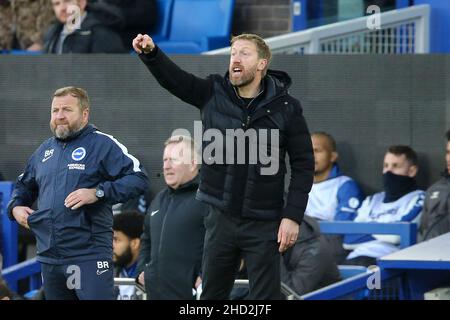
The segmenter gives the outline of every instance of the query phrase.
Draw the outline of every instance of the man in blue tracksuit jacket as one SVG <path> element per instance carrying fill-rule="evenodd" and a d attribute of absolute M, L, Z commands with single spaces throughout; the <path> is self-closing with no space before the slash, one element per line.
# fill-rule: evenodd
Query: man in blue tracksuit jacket
<path fill-rule="evenodd" d="M 82 88 L 66 87 L 57 90 L 54 94 L 51 109 L 50 127 L 54 136 L 43 143 L 33 154 L 29 160 L 24 173 L 19 176 L 8 210 L 10 217 L 33 232 L 37 239 L 37 258 L 41 265 L 46 299 L 114 299 L 113 290 L 112 247 L 113 233 L 112 227 L 113 219 L 111 205 L 142 194 L 148 187 L 148 179 L 137 159 L 128 153 L 128 149 L 111 136 L 99 131 L 92 125 L 88 124 L 89 116 L 89 100 L 86 92 Z M 37 198 L 37 210 L 33 211 L 31 207 Z"/>

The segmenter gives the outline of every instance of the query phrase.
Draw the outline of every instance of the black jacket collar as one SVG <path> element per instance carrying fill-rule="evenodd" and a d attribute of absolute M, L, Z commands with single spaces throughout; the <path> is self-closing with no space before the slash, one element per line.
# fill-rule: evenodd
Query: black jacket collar
<path fill-rule="evenodd" d="M 200 178 L 198 173 L 197 176 L 193 179 L 181 185 L 176 189 L 174 189 L 168 186 L 169 187 L 167 187 L 170 193 L 174 193 L 175 194 L 184 192 L 189 191 L 193 189 L 197 189 L 199 185 Z"/>

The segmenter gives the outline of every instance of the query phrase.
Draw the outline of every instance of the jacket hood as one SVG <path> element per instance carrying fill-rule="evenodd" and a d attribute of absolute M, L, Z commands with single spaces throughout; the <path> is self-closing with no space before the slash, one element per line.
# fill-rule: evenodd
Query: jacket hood
<path fill-rule="evenodd" d="M 266 87 L 267 90 L 271 90 L 271 89 L 277 92 L 282 91 L 287 91 L 290 87 L 292 83 L 292 81 L 290 77 L 286 72 L 277 70 L 273 70 L 269 69 L 264 79 Z"/>

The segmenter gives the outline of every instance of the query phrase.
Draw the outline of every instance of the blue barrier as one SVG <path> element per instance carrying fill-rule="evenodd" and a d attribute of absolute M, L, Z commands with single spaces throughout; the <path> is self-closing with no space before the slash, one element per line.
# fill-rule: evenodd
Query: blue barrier
<path fill-rule="evenodd" d="M 357 297 L 354 299 L 359 299 L 367 294 L 361 294 L 362 291 L 368 290 L 367 285 L 373 277 L 379 277 L 380 282 L 399 276 L 400 272 L 381 271 L 378 267 L 377 269 L 369 269 L 364 273 L 357 274 L 351 277 L 325 287 L 301 296 L 301 300 L 326 300 L 347 298 L 350 296 Z"/>
<path fill-rule="evenodd" d="M 414 223 L 403 222 L 393 223 L 367 223 L 335 221 L 331 222 L 320 221 L 319 224 L 322 233 L 331 234 L 391 234 L 400 236 L 400 248 L 402 249 L 410 246 L 416 243 L 417 235 L 417 225 Z M 367 290 L 367 285 L 374 276 L 379 277 L 379 281 L 385 281 L 399 276 L 401 272 L 386 270 L 382 270 L 378 269 L 367 269 L 367 273 L 356 270 L 354 274 L 343 280 L 305 295 L 301 296 L 301 299 L 312 300 L 339 299 L 350 295 L 357 299 L 367 298 L 367 294 L 362 292 Z M 341 273 L 348 270 L 343 270 L 344 266 L 340 266 Z M 403 297 L 403 290 L 399 293 Z"/>
<path fill-rule="evenodd" d="M 16 222 L 10 221 L 6 213 L 7 209 L 7 205 L 11 198 L 12 193 L 14 186 L 14 182 L 0 182 L 0 210 L 1 232 L 1 239 L 0 239 L 3 258 L 3 268 L 8 267 L 14 265 L 18 262 L 18 226 Z"/>
<path fill-rule="evenodd" d="M 417 225 L 414 223 L 405 222 L 389 223 L 364 223 L 348 221 L 320 221 L 319 223 L 321 232 L 327 234 L 377 234 L 400 235 L 400 249 L 408 247 L 416 243 L 417 239 Z"/>
<path fill-rule="evenodd" d="M 2 276 L 8 284 L 8 285 L 12 290 L 17 291 L 17 285 L 18 281 L 25 278 L 30 277 L 29 281 L 30 290 L 35 290 L 40 288 L 42 283 L 40 274 L 41 270 L 40 263 L 34 258 L 33 258 L 2 270 Z"/>

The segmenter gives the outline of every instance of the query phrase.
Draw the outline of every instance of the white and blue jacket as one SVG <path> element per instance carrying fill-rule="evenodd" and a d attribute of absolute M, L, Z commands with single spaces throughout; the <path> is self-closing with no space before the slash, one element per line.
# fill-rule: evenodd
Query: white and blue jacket
<path fill-rule="evenodd" d="M 356 181 L 349 177 L 342 175 L 337 164 L 335 164 L 332 169 L 329 176 L 326 180 L 316 183 L 314 183 L 310 192 L 307 206 L 305 214 L 319 220 L 331 221 L 335 220 L 342 221 L 350 221 L 355 218 L 357 209 L 359 208 L 364 198 L 364 195 Z"/>
<path fill-rule="evenodd" d="M 139 195 L 145 192 L 149 185 L 147 177 L 137 159 L 128 153 L 127 148 L 111 136 L 98 131 L 93 125 L 88 125 L 72 137 L 63 141 L 54 137 L 48 139 L 33 153 L 28 162 L 24 173 L 19 176 L 8 208 L 9 218 L 14 219 L 10 211 L 16 206 L 32 206 L 37 199 L 37 209 L 28 218 L 28 224 L 37 239 L 37 260 L 44 263 L 55 264 L 65 264 L 96 259 L 112 259 L 113 219 L 111 205 Z M 85 205 L 76 210 L 65 207 L 64 201 L 71 192 L 81 188 L 95 188 L 100 185 L 105 193 L 104 199 L 89 205 Z"/>
<path fill-rule="evenodd" d="M 421 190 L 415 190 L 392 202 L 384 203 L 385 192 L 380 192 L 366 198 L 358 212 L 354 222 L 377 222 L 381 223 L 408 222 L 418 223 L 420 219 L 425 197 L 425 192 Z M 346 259 L 350 259 L 362 256 L 377 258 L 382 257 L 398 250 L 399 236 L 391 235 L 362 235 L 355 234 L 344 236 L 344 248 L 348 250 L 353 250 Z"/>

